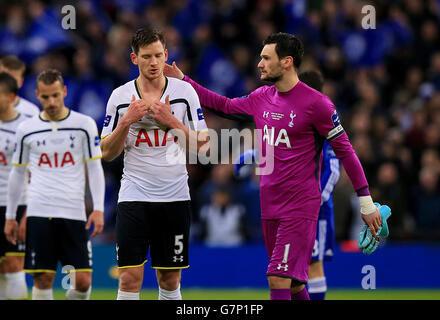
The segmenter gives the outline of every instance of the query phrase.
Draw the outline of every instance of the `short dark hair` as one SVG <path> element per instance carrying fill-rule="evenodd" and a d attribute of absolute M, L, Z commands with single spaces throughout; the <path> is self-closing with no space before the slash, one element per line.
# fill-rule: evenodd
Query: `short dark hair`
<path fill-rule="evenodd" d="M 62 75 L 60 71 L 56 69 L 48 69 L 43 71 L 38 75 L 37 79 L 37 83 L 39 82 L 43 82 L 44 84 L 49 85 L 54 83 L 58 80 L 63 87 L 64 85 L 64 81 Z"/>
<path fill-rule="evenodd" d="M 6 90 L 6 94 L 13 93 L 16 95 L 18 92 L 18 86 L 17 82 L 14 77 L 13 77 L 9 74 L 5 72 L 1 72 L 0 75 L 0 87 L 1 87 Z"/>
<path fill-rule="evenodd" d="M 160 41 L 163 45 L 165 49 L 166 43 L 165 38 L 161 32 L 155 29 L 149 28 L 139 28 L 135 33 L 132 38 L 131 45 L 132 49 L 135 54 L 138 54 L 140 48 L 144 46 L 146 46 L 157 41 Z"/>
<path fill-rule="evenodd" d="M 293 62 L 296 69 L 300 67 L 304 53 L 304 48 L 303 44 L 301 40 L 295 36 L 291 34 L 279 32 L 280 33 L 274 33 L 270 35 L 263 41 L 263 45 L 276 44 L 275 49 L 277 54 L 280 59 L 290 55 L 293 59 Z"/>
<path fill-rule="evenodd" d="M 307 85 L 312 88 L 320 92 L 322 92 L 324 81 L 322 74 L 318 71 L 306 71 L 299 74 L 299 79 Z"/>
<path fill-rule="evenodd" d="M 7 69 L 11 70 L 22 71 L 22 75 L 24 74 L 26 67 L 24 63 L 16 56 L 12 55 L 7 55 L 9 56 L 2 57 L 0 60 L 0 65 Z"/>

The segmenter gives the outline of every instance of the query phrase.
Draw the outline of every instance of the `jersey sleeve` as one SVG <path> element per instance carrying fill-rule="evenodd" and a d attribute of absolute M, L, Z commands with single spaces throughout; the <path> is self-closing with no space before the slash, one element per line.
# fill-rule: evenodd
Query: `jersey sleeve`
<path fill-rule="evenodd" d="M 369 194 L 368 185 L 363 168 L 350 142 L 348 137 L 343 128 L 337 113 L 335 107 L 328 97 L 322 96 L 313 106 L 313 125 L 321 136 L 325 137 L 335 153 L 337 158 L 341 161 L 347 174 L 351 181 L 355 191 L 360 195 Z"/>
<path fill-rule="evenodd" d="M 113 91 L 107 103 L 106 111 L 106 115 L 104 120 L 102 129 L 101 134 L 101 139 L 102 139 L 111 134 L 115 126 L 114 124 L 117 110 L 116 109 L 116 98 L 115 91 Z"/>
<path fill-rule="evenodd" d="M 95 122 L 92 118 L 88 117 L 84 124 L 84 128 L 86 132 L 85 138 L 83 141 L 83 146 L 84 160 L 89 161 L 102 158 L 102 155 L 100 147 L 100 139 L 98 133 L 97 127 Z"/>
<path fill-rule="evenodd" d="M 26 144 L 25 138 L 26 138 L 23 125 L 21 124 L 20 124 L 17 129 L 16 134 L 16 142 L 14 152 L 12 159 L 12 165 L 16 166 L 23 167 L 27 166 L 29 162 L 29 158 L 30 150 L 29 145 Z"/>
<path fill-rule="evenodd" d="M 313 104 L 314 114 L 313 125 L 322 137 L 323 136 L 327 141 L 331 141 L 342 135 L 344 131 L 335 107 L 328 97 L 324 96 Z"/>
<path fill-rule="evenodd" d="M 208 130 L 201 107 L 199 99 L 194 89 L 190 86 L 188 86 L 187 93 L 187 100 L 189 104 L 187 111 L 186 117 L 184 117 L 183 124 L 192 130 L 197 131 L 206 131 Z"/>
<path fill-rule="evenodd" d="M 249 95 L 238 98 L 231 99 L 220 95 L 202 86 L 187 76 L 185 76 L 183 81 L 190 83 L 197 93 L 199 97 L 202 106 L 223 112 L 227 114 L 237 113 L 244 114 L 253 115 L 256 109 L 254 105 L 256 97 L 262 89 L 260 88 L 256 90 Z"/>

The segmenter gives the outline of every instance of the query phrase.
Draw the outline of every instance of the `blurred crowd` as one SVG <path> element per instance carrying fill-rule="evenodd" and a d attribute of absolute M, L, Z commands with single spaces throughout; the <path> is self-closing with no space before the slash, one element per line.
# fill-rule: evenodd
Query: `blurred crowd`
<path fill-rule="evenodd" d="M 262 85 L 256 68 L 263 40 L 271 33 L 281 31 L 295 34 L 304 41 L 306 52 L 300 71 L 319 69 L 325 77 L 324 93 L 335 103 L 343 124 L 364 167 L 374 201 L 390 205 L 392 209 L 390 240 L 440 240 L 440 23 L 440 0 L 384 0 L 374 1 L 340 0 L 129 0 L 51 1 L 34 0 L 21 1 L 17 0 L 0 5 L 0 55 L 15 54 L 27 64 L 25 83 L 20 92 L 22 96 L 38 104 L 34 94 L 36 74 L 49 67 L 62 70 L 68 90 L 66 106 L 94 117 L 101 130 L 107 100 L 114 88 L 136 77 L 139 71 L 129 60 L 131 34 L 140 26 L 151 26 L 162 30 L 166 36 L 169 62 L 175 61 L 186 74 L 216 92 L 231 97 L 241 96 Z M 237 245 L 247 242 L 261 242 L 260 225 L 258 177 L 252 175 L 247 180 L 235 177 L 232 164 L 214 165 L 188 165 L 189 179 L 193 202 L 193 240 L 215 245 Z M 335 219 L 337 240 L 356 239 L 360 223 L 352 185 L 343 171 L 335 190 Z M 122 168 L 120 158 L 112 163 L 104 163 L 107 181 L 106 204 L 106 232 L 100 239 L 112 241 L 117 195 Z M 207 126 L 218 131 L 222 128 L 244 128 L 252 125 L 222 118 L 204 109 Z M 362 29 L 363 5 L 373 5 L 376 13 L 376 29 Z M 62 29 L 63 5 L 72 5 L 75 10 L 75 29 Z"/>

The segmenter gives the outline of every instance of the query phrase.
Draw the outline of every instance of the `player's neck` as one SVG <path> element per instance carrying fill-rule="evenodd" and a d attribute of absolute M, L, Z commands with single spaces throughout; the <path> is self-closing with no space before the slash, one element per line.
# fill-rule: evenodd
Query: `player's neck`
<path fill-rule="evenodd" d="M 12 107 L 10 107 L 3 111 L 0 111 L 0 120 L 4 122 L 10 121 L 16 118 L 18 114 L 18 112 Z"/>
<path fill-rule="evenodd" d="M 137 79 L 138 85 L 141 92 L 151 95 L 152 94 L 159 94 L 161 95 L 164 89 L 166 83 L 166 79 L 164 75 L 156 79 L 150 80 L 140 75 Z"/>
<path fill-rule="evenodd" d="M 65 106 L 63 106 L 60 111 L 60 112 L 55 115 L 51 116 L 45 111 L 42 112 L 41 117 L 43 120 L 52 121 L 57 121 L 65 119 L 69 113 L 69 109 Z"/>
<path fill-rule="evenodd" d="M 275 83 L 275 87 L 277 88 L 278 92 L 287 92 L 289 91 L 298 84 L 299 80 L 298 76 L 296 72 L 290 72 L 285 74 L 283 78 L 279 81 Z"/>

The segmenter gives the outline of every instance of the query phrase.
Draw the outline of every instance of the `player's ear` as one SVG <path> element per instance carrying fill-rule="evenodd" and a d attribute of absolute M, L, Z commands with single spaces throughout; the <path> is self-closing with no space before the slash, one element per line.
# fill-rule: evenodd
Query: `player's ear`
<path fill-rule="evenodd" d="M 167 61 L 168 57 L 168 50 L 166 49 L 164 49 L 165 59 L 165 63 Z"/>
<path fill-rule="evenodd" d="M 292 66 L 293 66 L 293 58 L 291 56 L 287 56 L 283 58 L 283 64 L 286 69 Z"/>
<path fill-rule="evenodd" d="M 137 55 L 135 53 L 131 52 L 130 55 L 131 60 L 134 65 L 138 65 L 137 60 Z"/>
<path fill-rule="evenodd" d="M 65 84 L 63 88 L 64 96 L 65 98 L 67 95 L 67 87 Z"/>
<path fill-rule="evenodd" d="M 15 99 L 16 97 L 16 94 L 14 93 L 10 93 L 10 100 L 11 104 Z"/>

